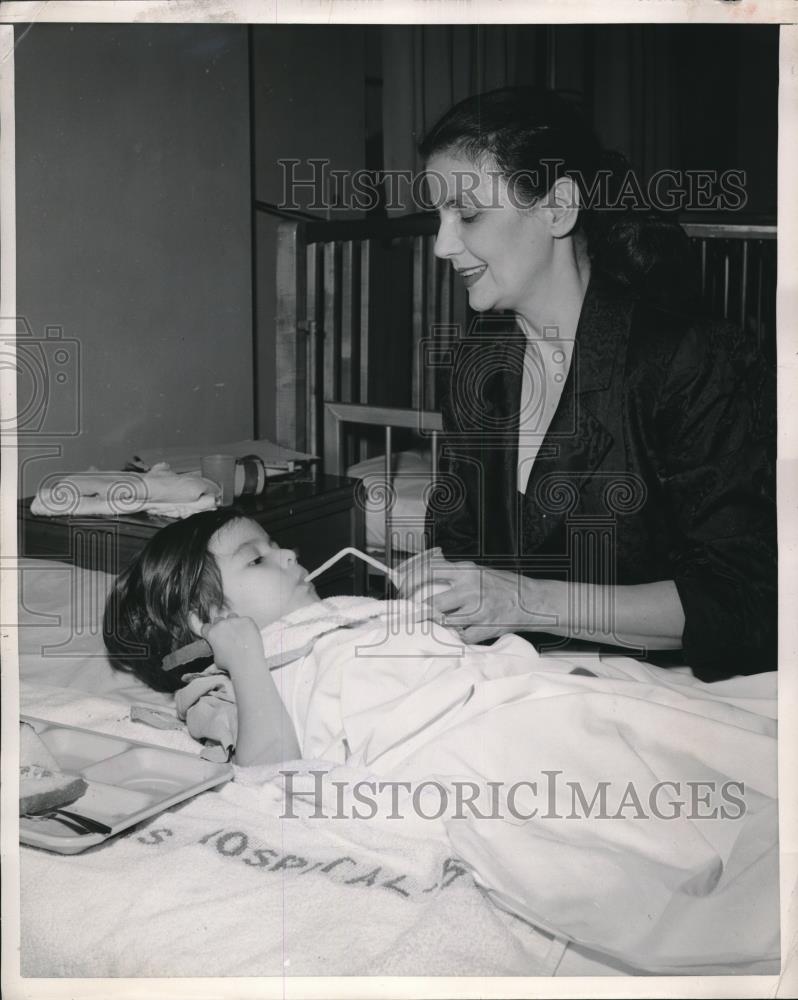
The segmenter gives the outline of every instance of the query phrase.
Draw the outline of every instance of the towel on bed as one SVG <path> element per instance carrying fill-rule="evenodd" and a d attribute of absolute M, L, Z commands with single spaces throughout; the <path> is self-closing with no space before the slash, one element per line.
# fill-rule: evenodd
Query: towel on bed
<path fill-rule="evenodd" d="M 166 464 L 158 464 L 147 473 L 112 471 L 107 472 L 95 471 L 61 474 L 49 477 L 41 484 L 31 504 L 31 513 L 40 516 L 106 516 L 125 515 L 143 512 L 181 518 L 216 506 L 219 492 L 218 484 L 197 475 L 177 475 Z"/>
<path fill-rule="evenodd" d="M 554 971 L 565 944 L 494 907 L 445 845 L 406 837 L 396 824 L 313 818 L 313 809 L 285 809 L 284 778 L 272 768 L 237 769 L 234 781 L 169 810 L 83 854 L 68 857 L 21 847 L 21 974 L 34 977 L 369 975 L 549 975 Z M 44 686 L 23 685 L 23 712 L 185 750 L 192 743 L 186 733 L 148 730 L 145 737 L 116 703 Z M 306 760 L 282 766 L 303 773 L 311 769 L 348 783 L 365 773 Z"/>

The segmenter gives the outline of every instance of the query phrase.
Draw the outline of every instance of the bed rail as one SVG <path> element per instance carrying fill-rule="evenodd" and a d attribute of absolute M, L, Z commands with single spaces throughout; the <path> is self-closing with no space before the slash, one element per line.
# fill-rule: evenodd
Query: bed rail
<path fill-rule="evenodd" d="M 382 427 L 384 432 L 383 477 L 380 483 L 379 495 L 371 499 L 377 502 L 384 515 L 385 529 L 385 561 L 389 568 L 393 568 L 395 551 L 406 551 L 399 532 L 394 531 L 391 497 L 394 479 L 393 460 L 393 430 L 397 428 L 409 429 L 429 437 L 431 460 L 431 485 L 436 484 L 438 472 L 437 464 L 439 452 L 438 437 L 442 427 L 442 418 L 438 412 L 331 402 L 324 404 L 324 454 L 325 470 L 336 475 L 344 475 L 346 470 L 345 445 L 345 428 L 349 425 L 363 425 L 371 427 Z M 368 499 L 360 497 L 359 502 L 366 503 Z"/>
<path fill-rule="evenodd" d="M 392 513 L 395 484 L 394 458 L 409 430 L 427 438 L 436 464 L 441 420 L 437 411 L 446 366 L 435 369 L 424 363 L 432 351 L 442 357 L 473 319 L 462 283 L 456 282 L 451 266 L 433 256 L 437 217 L 429 214 L 378 221 L 286 221 L 279 226 L 277 289 L 277 438 L 280 443 L 323 456 L 325 470 L 340 475 L 355 461 L 382 452 L 381 496 L 360 496 L 364 509 L 385 520 L 384 561 L 392 566 L 406 530 Z M 775 363 L 776 226 L 709 221 L 684 224 L 700 269 L 700 292 L 707 312 L 739 323 Z M 381 443 L 371 428 L 382 428 Z M 438 469 L 432 466 L 432 485 L 436 482 Z M 432 380 L 430 371 L 444 373 Z"/>
<path fill-rule="evenodd" d="M 700 265 L 700 292 L 703 303 L 711 314 L 734 322 L 754 336 L 760 349 L 773 351 L 775 344 L 776 239 L 777 229 L 775 225 L 688 223 L 683 226 L 696 252 Z"/>
<path fill-rule="evenodd" d="M 428 213 L 374 221 L 285 221 L 279 226 L 277 281 L 277 440 L 284 445 L 321 455 L 326 435 L 325 402 L 433 412 L 438 409 L 444 374 L 432 376 L 423 361 L 425 351 L 460 335 L 473 319 L 462 282 L 457 282 L 450 266 L 433 255 L 437 216 Z M 775 362 L 776 226 L 709 221 L 684 223 L 700 268 L 702 298 L 707 311 L 740 324 Z"/>
<path fill-rule="evenodd" d="M 277 440 L 318 454 L 324 438 L 323 402 L 332 401 L 432 410 L 438 407 L 438 385 L 425 378 L 418 360 L 424 338 L 451 337 L 455 330 L 466 329 L 471 317 L 465 290 L 446 262 L 436 259 L 433 250 L 438 217 L 427 214 L 373 222 L 310 222 L 302 220 L 281 223 L 278 234 L 277 302 Z"/>

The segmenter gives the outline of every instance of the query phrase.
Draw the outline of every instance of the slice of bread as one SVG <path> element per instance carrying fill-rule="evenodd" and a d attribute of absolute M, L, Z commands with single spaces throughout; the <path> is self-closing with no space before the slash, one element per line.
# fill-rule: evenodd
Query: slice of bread
<path fill-rule="evenodd" d="M 83 778 L 61 772 L 58 763 L 31 725 L 20 721 L 20 790 L 19 815 L 32 815 L 66 806 L 82 796 L 89 787 Z"/>
<path fill-rule="evenodd" d="M 37 765 L 33 764 L 20 767 L 20 788 L 19 811 L 20 815 L 33 815 L 69 805 L 82 796 L 88 788 L 87 782 L 81 777 L 68 775 L 61 772 L 52 772 Z"/>

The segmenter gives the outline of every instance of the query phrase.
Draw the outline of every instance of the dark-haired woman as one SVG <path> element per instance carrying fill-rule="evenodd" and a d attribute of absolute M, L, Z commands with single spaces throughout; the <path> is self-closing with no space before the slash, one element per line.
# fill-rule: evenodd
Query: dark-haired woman
<path fill-rule="evenodd" d="M 689 665 L 703 681 L 776 669 L 776 548 L 770 441 L 760 414 L 762 377 L 735 331 L 725 324 L 698 320 L 678 308 L 687 255 L 686 239 L 676 226 L 631 218 L 598 201 L 610 190 L 599 144 L 573 107 L 553 94 L 518 87 L 470 98 L 448 112 L 421 145 L 440 219 L 435 253 L 451 263 L 466 285 L 471 307 L 479 313 L 501 310 L 515 313 L 515 328 L 501 321 L 471 333 L 459 343 L 444 418 L 441 490 L 449 499 L 429 505 L 430 540 L 446 558 L 431 562 L 434 577 L 450 584 L 432 602 L 472 643 L 509 631 L 547 633 L 547 648 L 586 640 Z"/>

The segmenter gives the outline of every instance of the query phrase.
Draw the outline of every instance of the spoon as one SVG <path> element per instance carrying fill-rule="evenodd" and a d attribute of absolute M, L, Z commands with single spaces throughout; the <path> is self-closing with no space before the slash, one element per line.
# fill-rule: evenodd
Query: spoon
<path fill-rule="evenodd" d="M 44 813 L 26 816 L 26 818 L 37 820 L 54 819 L 65 824 L 79 833 L 95 833 L 110 834 L 112 830 L 110 826 L 97 820 L 63 809 L 55 809 Z"/>

